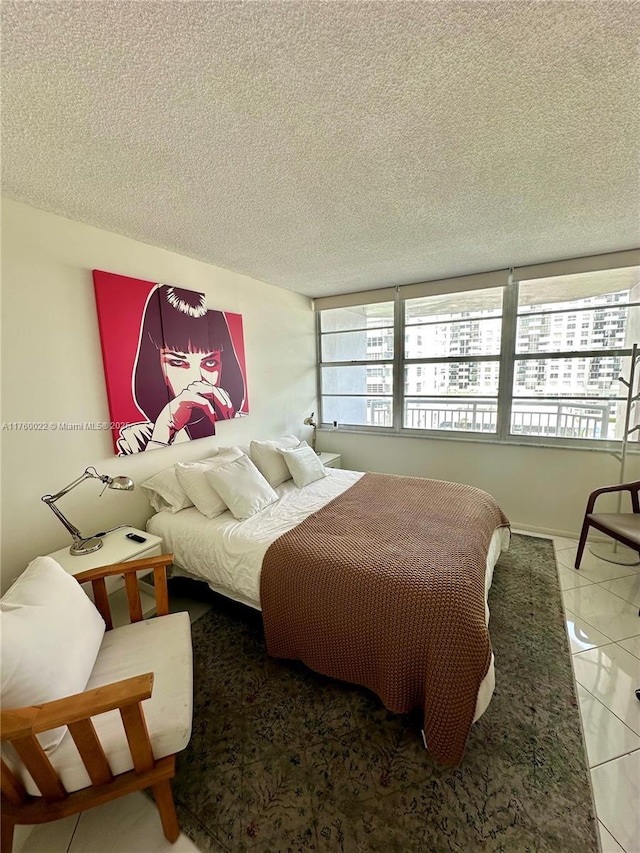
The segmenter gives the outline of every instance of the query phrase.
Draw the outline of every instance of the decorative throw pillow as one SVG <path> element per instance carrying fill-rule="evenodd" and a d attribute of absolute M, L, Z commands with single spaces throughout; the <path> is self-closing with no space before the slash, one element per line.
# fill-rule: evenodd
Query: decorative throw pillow
<path fill-rule="evenodd" d="M 188 496 L 179 481 L 174 466 L 155 474 L 140 485 L 151 505 L 157 512 L 166 511 L 173 513 L 194 506 L 193 502 Z"/>
<path fill-rule="evenodd" d="M 279 451 L 283 449 L 289 449 L 295 447 L 299 444 L 299 439 L 292 434 L 279 439 L 263 441 L 251 441 L 250 452 L 251 459 L 262 474 L 272 487 L 276 487 L 292 477 Z"/>
<path fill-rule="evenodd" d="M 227 510 L 227 505 L 223 498 L 205 477 L 205 473 L 241 457 L 243 454 L 238 450 L 231 448 L 214 457 L 200 462 L 188 463 L 177 463 L 175 467 L 178 480 L 186 493 L 200 513 L 209 518 L 214 518 Z"/>
<path fill-rule="evenodd" d="M 93 669 L 105 631 L 105 622 L 78 582 L 50 557 L 38 557 L 31 563 L 0 600 L 1 648 L 1 702 L 4 709 L 36 705 L 83 692 Z M 68 730 L 64 726 L 38 734 L 38 738 L 46 752 L 54 751 Z"/>
<path fill-rule="evenodd" d="M 253 463 L 246 455 L 242 455 L 236 460 L 205 472 L 205 476 L 209 483 L 220 495 L 226 503 L 233 515 L 239 520 L 246 519 L 278 500 L 278 495 Z"/>
<path fill-rule="evenodd" d="M 241 453 L 250 457 L 250 445 L 248 444 L 246 445 L 219 446 L 218 451 L 219 453 L 223 453 L 230 450 L 236 450 L 241 452 Z"/>
<path fill-rule="evenodd" d="M 296 486 L 300 488 L 327 476 L 327 471 L 318 456 L 308 445 L 304 444 L 296 448 L 281 450 L 280 452 L 286 463 Z"/>

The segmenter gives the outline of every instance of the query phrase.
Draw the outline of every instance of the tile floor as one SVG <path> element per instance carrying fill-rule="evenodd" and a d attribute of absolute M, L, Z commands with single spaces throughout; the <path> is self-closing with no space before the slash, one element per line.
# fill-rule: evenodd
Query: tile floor
<path fill-rule="evenodd" d="M 586 550 L 580 573 L 573 570 L 577 542 L 557 537 L 554 542 L 584 733 L 586 753 L 591 774 L 602 849 L 602 853 L 640 853 L 640 703 L 635 697 L 635 689 L 640 686 L 640 566 L 625 566 L 603 561 Z M 184 835 L 172 846 L 163 837 L 155 807 L 143 794 L 138 793 L 66 820 L 36 828 L 17 828 L 14 853 L 160 853 L 192 853 L 198 849 Z M 175 609 L 188 608 L 194 617 L 194 603 L 184 600 L 171 602 Z M 202 612 L 202 603 L 197 602 L 195 608 Z"/>
<path fill-rule="evenodd" d="M 640 703 L 635 696 L 635 690 L 640 687 L 640 566 L 619 565 L 596 557 L 586 548 L 579 573 L 573 569 L 576 553 L 576 542 L 557 538 L 554 542 L 581 715 L 587 757 L 590 769 L 603 853 L 640 853 Z"/>

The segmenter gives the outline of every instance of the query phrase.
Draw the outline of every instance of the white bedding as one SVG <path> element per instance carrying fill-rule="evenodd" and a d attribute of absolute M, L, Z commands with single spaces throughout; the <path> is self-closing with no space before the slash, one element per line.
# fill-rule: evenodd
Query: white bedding
<path fill-rule="evenodd" d="M 280 499 L 252 517 L 238 522 L 229 511 L 212 519 L 205 518 L 195 507 L 175 513 L 159 512 L 147 522 L 147 530 L 163 538 L 165 550 L 174 554 L 174 564 L 192 576 L 205 580 L 213 590 L 260 610 L 260 571 L 263 558 L 270 544 L 355 483 L 363 473 L 336 469 L 327 469 L 327 476 L 299 490 L 290 478 L 275 489 Z"/>
<path fill-rule="evenodd" d="M 212 590 L 260 610 L 260 570 L 265 553 L 273 541 L 351 486 L 363 475 L 359 472 L 327 468 L 327 476 L 299 490 L 290 479 L 275 489 L 281 499 L 248 519 L 239 522 L 228 511 L 213 519 L 206 518 L 194 507 L 173 514 L 165 511 L 156 514 L 146 523 L 148 531 L 163 538 L 165 551 L 174 555 L 175 574 L 182 573 L 206 581 Z M 501 551 L 509 546 L 509 532 L 507 528 L 497 528 L 493 535 L 488 553 L 485 580 L 485 597 L 490 589 L 495 564 Z M 495 684 L 493 655 L 490 668 L 481 685 L 477 700 L 475 720 L 481 715 L 489 704 Z M 487 625 L 490 611 L 486 605 Z"/>

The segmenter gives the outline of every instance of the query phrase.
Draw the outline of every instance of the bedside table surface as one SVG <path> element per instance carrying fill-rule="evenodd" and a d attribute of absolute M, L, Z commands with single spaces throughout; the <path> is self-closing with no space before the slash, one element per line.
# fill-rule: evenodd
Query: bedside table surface
<path fill-rule="evenodd" d="M 92 553 L 80 556 L 74 556 L 69 553 L 70 545 L 48 555 L 58 562 L 65 570 L 74 575 L 84 571 L 106 565 L 114 564 L 144 557 L 147 551 L 158 547 L 162 542 L 162 538 L 141 530 L 131 527 L 123 527 L 108 534 L 103 537 L 103 547 Z M 144 537 L 146 541 L 142 544 L 126 538 L 127 533 L 134 533 Z"/>
<path fill-rule="evenodd" d="M 332 452 L 321 452 L 318 454 L 321 461 L 325 466 L 329 466 L 337 461 L 341 460 L 341 454 Z"/>

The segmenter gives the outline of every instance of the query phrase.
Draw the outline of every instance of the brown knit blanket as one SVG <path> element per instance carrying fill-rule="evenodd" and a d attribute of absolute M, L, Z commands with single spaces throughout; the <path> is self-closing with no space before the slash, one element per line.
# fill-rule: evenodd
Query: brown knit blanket
<path fill-rule="evenodd" d="M 474 487 L 429 479 L 366 473 L 355 485 L 272 543 L 264 557 L 261 575 L 261 602 L 268 653 L 275 657 L 300 660 L 319 673 L 372 689 L 390 711 L 403 713 L 422 708 L 428 749 L 441 764 L 454 765 L 461 760 L 473 719 L 479 687 L 491 663 L 491 643 L 485 620 L 485 576 L 487 553 L 494 529 L 509 523 L 492 496 Z"/>

